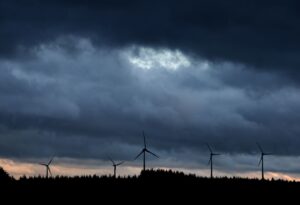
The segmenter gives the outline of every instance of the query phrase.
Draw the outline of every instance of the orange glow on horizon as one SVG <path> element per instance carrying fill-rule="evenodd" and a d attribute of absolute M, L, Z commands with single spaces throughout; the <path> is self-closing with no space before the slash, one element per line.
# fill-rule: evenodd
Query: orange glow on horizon
<path fill-rule="evenodd" d="M 63 176 L 69 176 L 92 175 L 108 175 L 112 174 L 112 167 L 109 165 L 102 165 L 94 166 L 88 165 L 84 166 L 76 164 L 66 164 L 54 164 L 51 166 L 51 170 L 54 176 L 60 175 Z M 37 164 L 25 162 L 21 162 L 10 159 L 6 159 L 0 158 L 0 166 L 12 176 L 17 179 L 23 176 L 45 176 L 45 168 Z M 233 177 L 235 176 L 245 178 L 260 178 L 260 172 L 243 172 L 241 173 L 237 172 L 233 174 L 215 170 L 215 177 L 221 177 L 225 176 L 229 177 Z M 274 172 L 265 172 L 266 179 L 279 179 L 291 181 L 300 181 L 300 176 L 292 176 L 284 173 Z M 121 167 L 117 170 L 117 174 L 121 176 L 136 175 L 140 174 L 141 167 L 133 166 L 129 164 Z M 171 169 L 183 172 L 187 174 L 194 174 L 198 176 L 209 176 L 209 169 L 199 169 L 177 168 L 173 168 Z M 159 169 L 169 170 L 169 167 L 159 167 Z M 153 169 L 158 169 L 157 167 Z"/>

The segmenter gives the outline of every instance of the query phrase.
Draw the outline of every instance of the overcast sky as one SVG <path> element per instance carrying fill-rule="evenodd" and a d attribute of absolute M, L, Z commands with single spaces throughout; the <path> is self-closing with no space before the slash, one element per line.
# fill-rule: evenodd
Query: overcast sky
<path fill-rule="evenodd" d="M 117 160 L 132 161 L 142 148 L 142 130 L 146 133 L 149 148 L 162 157 L 157 161 L 150 157 L 152 167 L 158 167 L 184 169 L 196 172 L 207 169 L 208 151 L 205 144 L 209 143 L 216 152 L 224 153 L 215 162 L 223 174 L 243 174 L 258 171 L 259 152 L 256 141 L 266 150 L 277 155 L 268 157 L 270 170 L 286 178 L 300 172 L 300 125 L 300 57 L 300 3 L 296 1 L 255 1 L 230 0 L 226 1 L 209 0 L 161 1 L 126 1 L 116 0 L 98 1 L 62 0 L 28 1 L 2 0 L 0 6 L 0 154 L 4 168 L 13 163 L 30 163 L 49 159 L 52 155 L 61 159 L 61 164 L 71 163 L 76 165 L 84 163 L 90 167 L 96 165 L 106 166 L 108 155 Z M 140 161 L 128 163 L 126 172 L 140 165 Z"/>

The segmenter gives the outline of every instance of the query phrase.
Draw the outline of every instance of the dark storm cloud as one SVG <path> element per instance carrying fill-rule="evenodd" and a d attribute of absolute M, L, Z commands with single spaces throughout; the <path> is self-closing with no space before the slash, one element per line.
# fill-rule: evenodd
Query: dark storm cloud
<path fill-rule="evenodd" d="M 217 163 L 231 172 L 234 165 L 241 162 L 240 168 L 245 171 L 255 170 L 257 149 L 255 142 L 259 142 L 266 150 L 280 155 L 300 156 L 300 129 L 298 125 L 300 120 L 299 71 L 299 18 L 297 1 L 183 1 L 93 1 L 11 1 L 0 1 L 0 157 L 35 158 L 54 156 L 58 157 L 107 159 L 107 154 L 119 160 L 130 160 L 140 151 L 142 140 L 141 131 L 145 130 L 151 149 L 162 157 L 159 166 L 196 168 L 207 163 L 207 141 L 218 153 L 232 154 Z M 273 170 L 295 172 L 300 168 L 293 166 L 291 161 L 298 158 L 290 157 L 288 161 L 290 165 L 286 170 L 275 166 L 287 166 L 276 160 L 269 160 Z M 175 69 L 182 53 L 188 60 Z M 164 59 L 178 48 L 176 57 Z"/>
<path fill-rule="evenodd" d="M 241 65 L 228 63 L 220 64 L 189 58 L 190 63 L 189 67 L 169 70 L 159 65 L 147 71 L 130 63 L 130 57 L 141 57 L 139 49 L 128 48 L 121 50 L 94 47 L 89 40 L 71 37 L 61 39 L 35 47 L 31 51 L 35 57 L 25 60 L 1 60 L 0 65 L 1 72 L 0 113 L 1 134 L 0 143 L 0 152 L 2 156 L 37 157 L 53 155 L 80 158 L 104 158 L 110 154 L 122 159 L 130 160 L 139 151 L 142 140 L 140 131 L 145 130 L 152 149 L 167 156 L 187 152 L 200 154 L 207 151 L 206 142 L 210 142 L 217 151 L 235 154 L 243 153 L 252 154 L 257 152 L 256 141 L 260 142 L 266 149 L 281 155 L 299 155 L 299 137 L 300 131 L 298 126 L 300 107 L 299 89 L 288 84 L 276 85 L 280 76 L 273 74 L 260 74 Z M 240 76 L 239 80 L 232 79 L 234 75 Z M 155 50 L 154 55 L 162 52 Z M 68 50 L 73 47 L 71 55 Z"/>
<path fill-rule="evenodd" d="M 69 34 L 93 39 L 94 43 L 106 41 L 107 46 L 117 47 L 134 44 L 178 48 L 212 60 L 223 60 L 248 64 L 256 68 L 274 69 L 278 72 L 287 74 L 295 79 L 299 78 L 298 68 L 300 64 L 299 55 L 300 39 L 299 41 L 300 27 L 299 2 L 294 0 L 284 1 L 243 1 L 237 0 L 221 1 L 213 0 L 191 1 L 120 1 L 116 0 L 104 1 L 39 1 L 31 0 L 22 2 L 10 0 L 0 2 L 0 35 L 1 43 L 0 52 L 2 57 L 14 55 L 23 51 L 42 42 L 50 41 L 60 36 Z"/>

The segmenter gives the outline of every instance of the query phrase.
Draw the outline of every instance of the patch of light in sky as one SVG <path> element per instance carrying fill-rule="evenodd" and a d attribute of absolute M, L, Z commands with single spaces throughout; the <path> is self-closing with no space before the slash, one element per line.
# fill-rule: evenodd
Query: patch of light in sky
<path fill-rule="evenodd" d="M 126 51 L 125 54 L 129 62 L 137 67 L 148 70 L 154 68 L 164 68 L 168 70 L 176 70 L 180 68 L 190 67 L 191 63 L 187 56 L 185 56 L 182 52 L 178 50 L 160 49 L 156 49 L 144 47 L 135 47 Z"/>

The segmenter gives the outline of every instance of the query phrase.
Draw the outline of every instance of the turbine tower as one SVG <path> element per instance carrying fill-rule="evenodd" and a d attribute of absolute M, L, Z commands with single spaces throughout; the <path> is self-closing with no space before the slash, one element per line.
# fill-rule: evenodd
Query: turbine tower
<path fill-rule="evenodd" d="M 259 167 L 261 163 L 261 170 L 262 176 L 262 180 L 264 180 L 264 156 L 271 155 L 273 154 L 269 153 L 265 153 L 262 148 L 259 144 L 260 143 L 256 143 L 258 148 L 259 148 L 259 149 L 261 153 L 260 161 L 259 161 L 258 165 Z"/>
<path fill-rule="evenodd" d="M 51 177 L 52 175 L 50 167 L 51 162 L 52 164 L 53 158 L 51 158 L 51 159 L 47 164 L 43 163 L 38 163 L 41 165 L 46 167 L 46 177 L 47 179 L 50 173 Z"/>
<path fill-rule="evenodd" d="M 117 163 L 116 163 L 110 158 L 111 163 L 112 161 L 112 165 L 114 168 L 114 178 L 116 178 L 116 170 L 117 166 L 118 166 L 124 163 L 124 161 Z"/>
<path fill-rule="evenodd" d="M 216 156 L 221 154 L 215 153 L 213 152 L 211 148 L 208 144 L 206 144 L 210 152 L 210 158 L 208 164 L 209 165 L 210 165 L 211 172 L 210 173 L 210 177 L 212 180 L 213 176 L 213 156 Z"/>
<path fill-rule="evenodd" d="M 148 153 L 158 158 L 160 157 L 158 156 L 152 152 L 147 149 L 146 138 L 143 130 L 144 145 L 144 147 L 141 151 L 135 158 L 135 160 L 141 155 L 143 154 L 143 171 L 147 170 L 146 169 L 146 153 Z"/>

